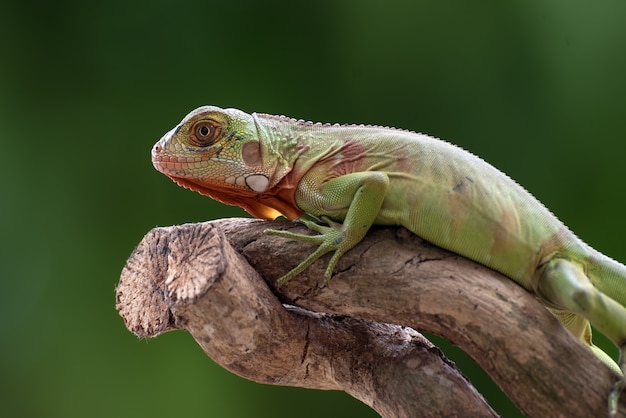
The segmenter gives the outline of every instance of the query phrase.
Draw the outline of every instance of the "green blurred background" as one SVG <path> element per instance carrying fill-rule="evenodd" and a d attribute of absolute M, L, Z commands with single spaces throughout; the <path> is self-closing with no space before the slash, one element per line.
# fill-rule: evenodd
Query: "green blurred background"
<path fill-rule="evenodd" d="M 326 122 L 354 122 L 397 126 L 446 138 L 485 158 L 523 184 L 588 243 L 618 260 L 626 261 L 624 205 L 624 161 L 626 154 L 626 4 L 623 0 L 447 1 L 206 1 L 111 1 L 103 2 L 68 1 L 48 2 L 3 1 L 0 5 L 0 176 L 0 276 L 1 280 L 0 405 L 4 417 L 161 417 L 261 417 L 376 416 L 368 408 L 344 394 L 265 386 L 246 381 L 226 372 L 206 357 L 188 334 L 176 331 L 146 342 L 129 333 L 114 308 L 114 290 L 126 258 L 145 233 L 154 227 L 245 214 L 178 187 L 152 168 L 149 156 L 151 145 L 197 105 L 210 104 Z M 514 417 L 516 410 L 452 349 L 452 353 L 501 414 Z"/>

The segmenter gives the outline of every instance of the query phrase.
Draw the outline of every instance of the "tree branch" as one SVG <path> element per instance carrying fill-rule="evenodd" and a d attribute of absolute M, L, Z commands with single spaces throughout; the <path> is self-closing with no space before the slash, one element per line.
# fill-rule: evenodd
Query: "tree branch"
<path fill-rule="evenodd" d="M 215 222 L 154 229 L 145 236 L 123 270 L 117 292 L 117 307 L 131 332 L 147 338 L 172 329 L 187 329 L 212 359 L 237 374 L 257 382 L 322 389 L 343 390 L 372 407 L 383 416 L 495 416 L 474 389 L 430 343 L 409 327 L 430 331 L 449 339 L 476 360 L 527 416 L 596 416 L 606 409 L 607 394 L 616 376 L 568 333 L 528 292 L 500 274 L 426 243 L 402 228 L 377 228 L 340 260 L 337 274 L 328 285 L 321 280 L 326 261 L 320 261 L 279 290 L 273 288 L 272 282 L 294 266 L 312 250 L 310 245 L 263 235 L 265 228 L 290 228 L 302 233 L 307 228 L 288 222 L 272 222 L 244 219 L 227 219 Z M 285 309 L 276 296 L 297 308 Z M 272 290 L 259 278 L 257 272 L 269 283 Z"/>

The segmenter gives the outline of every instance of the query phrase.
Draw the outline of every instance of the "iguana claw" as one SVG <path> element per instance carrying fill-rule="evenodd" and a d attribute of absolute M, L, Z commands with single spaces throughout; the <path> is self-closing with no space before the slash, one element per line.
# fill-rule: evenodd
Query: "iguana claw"
<path fill-rule="evenodd" d="M 320 234 L 316 235 L 311 235 L 295 233 L 288 231 L 270 229 L 263 231 L 269 235 L 273 235 L 298 241 L 312 243 L 318 245 L 317 249 L 293 269 L 281 277 L 275 282 L 278 288 L 299 274 L 325 254 L 334 251 L 335 253 L 331 259 L 324 274 L 326 281 L 330 280 L 333 270 L 339 259 L 349 248 L 342 249 L 343 237 L 343 225 L 327 218 L 323 216 L 322 221 L 326 222 L 328 226 L 304 219 L 297 219 L 308 228 Z"/>

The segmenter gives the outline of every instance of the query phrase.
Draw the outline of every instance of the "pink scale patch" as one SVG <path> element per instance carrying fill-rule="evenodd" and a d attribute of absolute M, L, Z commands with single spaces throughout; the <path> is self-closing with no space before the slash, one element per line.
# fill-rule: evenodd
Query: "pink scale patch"
<path fill-rule="evenodd" d="M 346 140 L 340 149 L 336 157 L 332 166 L 332 171 L 335 175 L 339 176 L 360 171 L 365 158 L 365 151 L 362 145 L 353 140 Z"/>

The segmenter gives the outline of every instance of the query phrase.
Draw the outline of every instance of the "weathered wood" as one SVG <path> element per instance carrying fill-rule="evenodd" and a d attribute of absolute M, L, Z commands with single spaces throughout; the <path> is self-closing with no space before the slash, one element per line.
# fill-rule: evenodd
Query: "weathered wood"
<path fill-rule="evenodd" d="M 312 250 L 310 245 L 263 235 L 265 228 L 289 228 L 301 232 L 306 229 L 289 222 L 269 222 L 246 219 L 227 219 L 215 222 L 154 229 L 144 237 L 124 268 L 118 289 L 118 308 L 131 331 L 146 338 L 177 327 L 187 329 L 212 359 L 237 374 L 262 383 L 344 390 L 369 405 L 384 416 L 493 416 L 493 412 L 449 363 L 410 327 L 434 332 L 453 342 L 475 359 L 527 416 L 555 416 L 580 417 L 604 415 L 607 394 L 615 377 L 591 352 L 577 342 L 527 291 L 497 273 L 431 245 L 400 228 L 375 228 L 365 240 L 341 259 L 335 277 L 328 285 L 321 280 L 326 258 L 280 289 L 271 289 L 258 277 L 257 272 L 271 284 Z M 315 315 L 285 309 L 276 296 Z"/>

